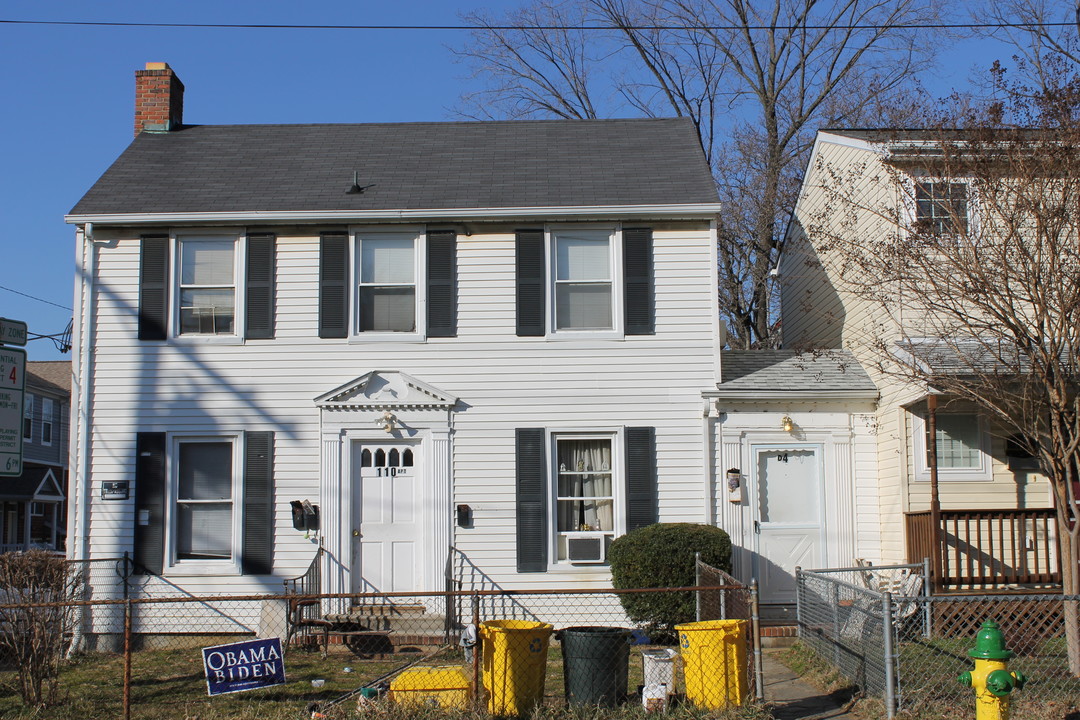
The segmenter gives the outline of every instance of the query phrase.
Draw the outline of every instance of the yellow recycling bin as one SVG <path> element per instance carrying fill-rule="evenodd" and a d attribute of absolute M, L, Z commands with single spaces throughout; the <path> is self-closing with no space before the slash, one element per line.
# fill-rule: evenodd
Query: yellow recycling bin
<path fill-rule="evenodd" d="M 684 680 L 687 699 L 697 706 L 712 710 L 743 704 L 748 694 L 746 646 L 746 620 L 713 620 L 676 625 L 684 670 Z"/>
<path fill-rule="evenodd" d="M 548 645 L 553 626 L 547 623 L 515 620 L 496 620 L 481 623 L 479 632 L 482 645 L 482 683 L 488 694 L 487 711 L 493 715 L 507 716 L 524 714 L 541 701 L 544 691 Z"/>

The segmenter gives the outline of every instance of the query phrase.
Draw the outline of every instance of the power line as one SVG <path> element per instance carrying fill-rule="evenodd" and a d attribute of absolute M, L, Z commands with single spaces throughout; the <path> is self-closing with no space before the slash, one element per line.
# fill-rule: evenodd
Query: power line
<path fill-rule="evenodd" d="M 424 31 L 466 31 L 483 30 L 506 31 L 610 31 L 616 28 L 601 25 L 371 25 L 195 23 L 23 20 L 0 19 L 0 24 L 56 26 L 202 29 L 305 30 Z M 940 30 L 945 29 L 1028 29 L 1073 27 L 1073 22 L 1040 22 L 1000 23 L 959 23 L 864 25 L 749 26 L 729 25 L 629 25 L 618 28 L 637 31 L 686 30 L 730 31 L 739 30 L 761 31 L 768 30 L 873 30 L 896 29 Z"/>
<path fill-rule="evenodd" d="M 8 291 L 21 296 L 54 306 L 65 310 L 72 311 L 71 307 L 66 306 L 38 297 L 4 286 L 0 285 L 0 289 Z"/>

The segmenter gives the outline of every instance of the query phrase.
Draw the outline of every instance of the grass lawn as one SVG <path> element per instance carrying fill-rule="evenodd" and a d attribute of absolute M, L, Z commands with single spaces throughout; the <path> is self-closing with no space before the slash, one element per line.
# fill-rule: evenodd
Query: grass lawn
<path fill-rule="evenodd" d="M 132 718 L 160 720 L 222 720 L 226 718 L 266 718 L 272 720 L 295 720 L 311 718 L 308 708 L 314 701 L 325 705 L 412 660 L 415 656 L 394 656 L 387 660 L 365 660 L 341 646 L 333 646 L 327 659 L 317 651 L 290 649 L 285 656 L 286 685 L 209 698 L 199 648 L 140 651 L 133 656 L 131 695 Z M 123 657 L 118 655 L 93 654 L 79 657 L 62 670 L 56 704 L 43 710 L 25 709 L 16 689 L 17 678 L 11 670 L 0 671 L 0 718 L 7 720 L 85 720 L 122 717 Z M 644 715 L 642 707 L 635 696 L 620 710 L 565 710 L 562 658 L 559 643 L 552 643 L 548 653 L 544 705 L 538 716 L 603 718 Z M 766 717 L 757 706 L 720 713 L 703 713 L 685 704 L 677 710 L 683 716 L 758 718 Z M 412 707 L 406 712 L 381 699 L 363 715 L 409 718 L 430 714 Z M 642 681 L 641 646 L 631 647 L 628 682 L 629 692 L 634 693 Z M 465 665 L 461 650 L 452 647 L 422 665 Z M 357 717 L 356 700 L 351 698 L 327 712 L 333 717 Z M 315 689 L 310 682 L 315 679 L 325 679 L 324 687 Z M 440 715 L 466 716 L 473 712 L 445 712 Z"/>

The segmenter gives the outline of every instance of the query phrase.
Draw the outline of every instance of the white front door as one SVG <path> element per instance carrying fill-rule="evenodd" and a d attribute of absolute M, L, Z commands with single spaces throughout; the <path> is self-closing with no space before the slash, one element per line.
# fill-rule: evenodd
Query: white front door
<path fill-rule="evenodd" d="M 353 446 L 353 513 L 352 592 L 408 592 L 416 590 L 419 582 L 422 540 L 420 489 L 419 444 L 395 442 L 376 443 L 356 442 Z"/>
<path fill-rule="evenodd" d="M 756 490 L 754 513 L 755 547 L 755 574 L 759 582 L 762 603 L 796 603 L 795 567 L 813 568 L 819 566 L 822 557 L 820 460 L 818 446 L 792 445 L 785 446 L 754 447 Z"/>

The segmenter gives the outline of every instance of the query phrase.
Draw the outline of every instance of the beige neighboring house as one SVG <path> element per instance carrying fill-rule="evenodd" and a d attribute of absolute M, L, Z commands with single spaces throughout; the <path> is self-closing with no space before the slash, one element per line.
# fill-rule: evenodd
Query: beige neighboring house
<path fill-rule="evenodd" d="M 943 182 L 917 168 L 926 162 L 898 163 L 895 158 L 916 154 L 928 146 L 927 135 L 912 131 L 826 130 L 818 133 L 781 264 L 783 341 L 786 349 L 815 348 L 819 364 L 827 349 L 853 359 L 875 384 L 879 396 L 870 415 L 874 424 L 875 462 L 862 468 L 852 503 L 859 522 L 879 525 L 878 547 L 864 542 L 847 561 L 863 558 L 879 563 L 900 563 L 932 555 L 930 524 L 931 484 L 926 460 L 928 388 L 904 382 L 884 372 L 880 364 L 882 348 L 901 353 L 904 339 L 919 338 L 919 313 L 914 305 L 897 296 L 888 309 L 860 298 L 840 278 L 838 257 L 814 245 L 817 232 L 858 234 L 867 241 L 897 232 L 897 225 L 881 219 L 893 211 L 906 221 L 938 223 L 967 222 L 969 193 L 964 182 Z M 971 408 L 942 397 L 937 413 L 940 502 L 942 510 L 942 573 L 938 587 L 953 588 L 1060 583 L 1055 547 L 1051 489 L 1030 458 L 1011 439 L 993 431 L 986 418 Z M 836 183 L 844 184 L 861 209 L 834 203 Z"/>

